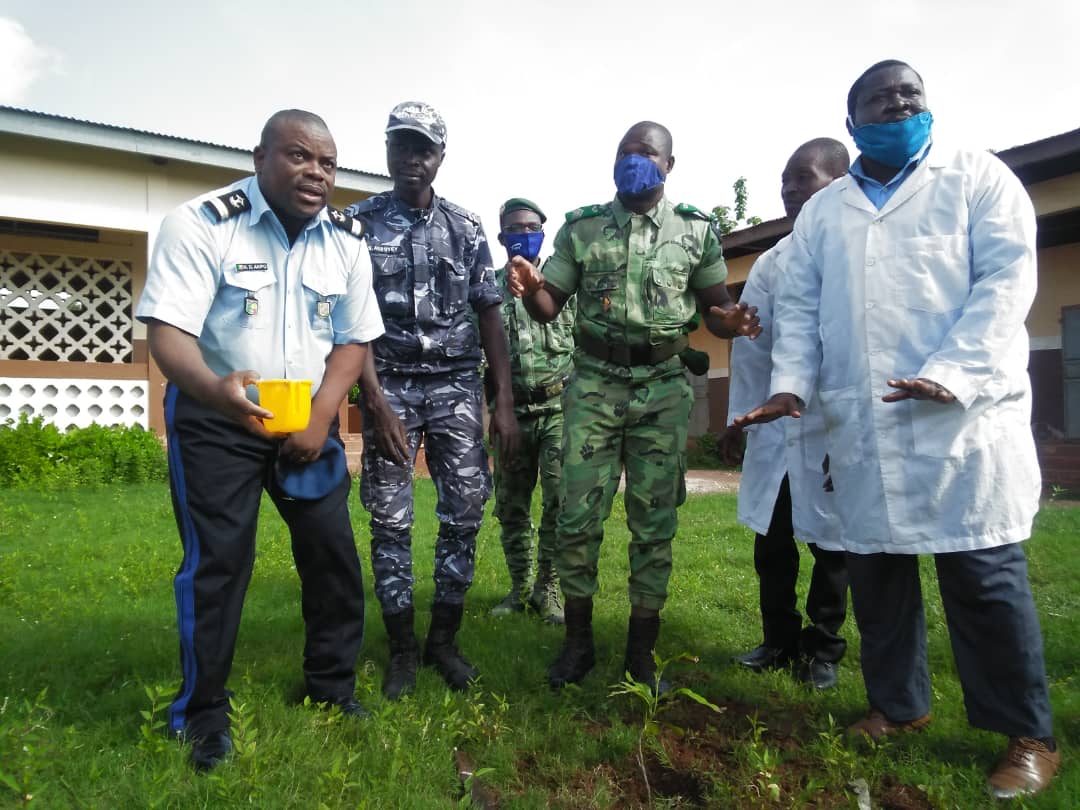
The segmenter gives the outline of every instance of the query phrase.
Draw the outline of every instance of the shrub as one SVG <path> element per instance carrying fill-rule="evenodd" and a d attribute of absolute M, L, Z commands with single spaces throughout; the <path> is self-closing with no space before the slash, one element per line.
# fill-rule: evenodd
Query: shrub
<path fill-rule="evenodd" d="M 39 416 L 32 419 L 22 413 L 17 423 L 7 419 L 0 427 L 0 488 L 28 488 L 51 489 L 74 486 L 91 486 L 109 483 L 139 483 L 167 480 L 167 461 L 163 447 L 154 433 L 137 426 L 130 427 L 91 425 L 62 432 Z"/>

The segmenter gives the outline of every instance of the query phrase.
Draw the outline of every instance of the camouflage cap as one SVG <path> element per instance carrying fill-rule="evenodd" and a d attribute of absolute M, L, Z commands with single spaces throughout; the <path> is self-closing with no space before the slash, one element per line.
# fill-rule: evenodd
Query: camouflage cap
<path fill-rule="evenodd" d="M 434 107 L 423 102 L 407 101 L 396 105 L 390 113 L 386 129 L 386 134 L 398 130 L 412 130 L 422 134 L 434 143 L 445 144 L 446 140 L 446 126 L 442 117 Z"/>
<path fill-rule="evenodd" d="M 499 211 L 499 215 L 500 219 L 507 213 L 517 210 L 530 210 L 536 213 L 540 218 L 541 223 L 545 223 L 547 218 L 543 211 L 537 204 L 526 198 L 519 197 L 509 199 L 500 206 Z"/>

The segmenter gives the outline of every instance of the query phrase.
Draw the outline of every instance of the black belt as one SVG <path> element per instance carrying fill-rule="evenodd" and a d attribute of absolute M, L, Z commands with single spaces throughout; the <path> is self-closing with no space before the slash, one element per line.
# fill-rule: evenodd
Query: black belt
<path fill-rule="evenodd" d="M 623 366 L 653 365 L 658 364 L 676 355 L 689 345 L 689 339 L 685 334 L 664 344 L 654 345 L 638 345 L 612 344 L 594 336 L 583 332 L 579 332 L 574 335 L 577 346 L 592 356 L 604 361 Z"/>
<path fill-rule="evenodd" d="M 548 386 L 543 386 L 527 390 L 515 389 L 513 393 L 515 406 L 541 404 L 561 394 L 568 384 L 569 375 Z"/>

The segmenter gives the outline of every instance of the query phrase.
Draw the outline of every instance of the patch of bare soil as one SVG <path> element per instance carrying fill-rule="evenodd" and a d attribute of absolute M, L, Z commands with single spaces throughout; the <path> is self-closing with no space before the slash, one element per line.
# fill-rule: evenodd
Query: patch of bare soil
<path fill-rule="evenodd" d="M 723 712 L 714 713 L 689 700 L 681 700 L 662 711 L 660 736 L 665 757 L 647 749 L 644 756 L 648 786 L 636 752 L 616 761 L 602 761 L 577 773 L 569 783 L 554 783 L 531 754 L 519 760 L 519 772 L 526 782 L 543 787 L 560 797 L 557 805 L 575 810 L 593 810 L 596 795 L 614 796 L 610 809 L 658 807 L 661 799 L 664 807 L 736 807 L 759 808 L 790 807 L 797 798 L 800 807 L 834 810 L 853 807 L 852 795 L 845 787 L 829 784 L 820 764 L 808 755 L 800 755 L 804 740 L 812 739 L 817 733 L 806 726 L 800 707 L 778 707 L 774 710 L 736 702 L 718 703 Z M 888 775 L 871 789 L 874 810 L 934 810 L 925 792 Z M 746 748 L 753 745 L 748 718 L 757 716 L 764 729 L 757 746 L 782 752 L 783 761 L 773 764 L 766 778 L 756 772 Z M 628 713 L 622 720 L 636 728 L 641 718 Z M 593 724 L 587 729 L 598 736 L 606 731 L 602 724 Z M 779 800 L 768 796 L 768 784 L 777 785 Z M 727 797 L 718 803 L 717 794 Z"/>

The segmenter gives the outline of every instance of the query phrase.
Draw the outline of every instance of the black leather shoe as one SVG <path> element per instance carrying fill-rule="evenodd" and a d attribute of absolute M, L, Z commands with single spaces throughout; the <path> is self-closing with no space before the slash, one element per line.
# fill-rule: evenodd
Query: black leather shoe
<path fill-rule="evenodd" d="M 762 645 L 749 652 L 732 657 L 734 662 L 755 672 L 785 668 L 790 666 L 795 658 L 792 652 L 783 649 Z"/>
<path fill-rule="evenodd" d="M 799 669 L 798 676 L 800 681 L 818 690 L 825 690 L 837 687 L 838 679 L 835 663 L 824 661 L 810 657 L 802 662 Z"/>
<path fill-rule="evenodd" d="M 233 749 L 228 731 L 220 731 L 194 740 L 190 754 L 190 762 L 197 771 L 205 773 L 213 769 L 224 760 Z"/>

